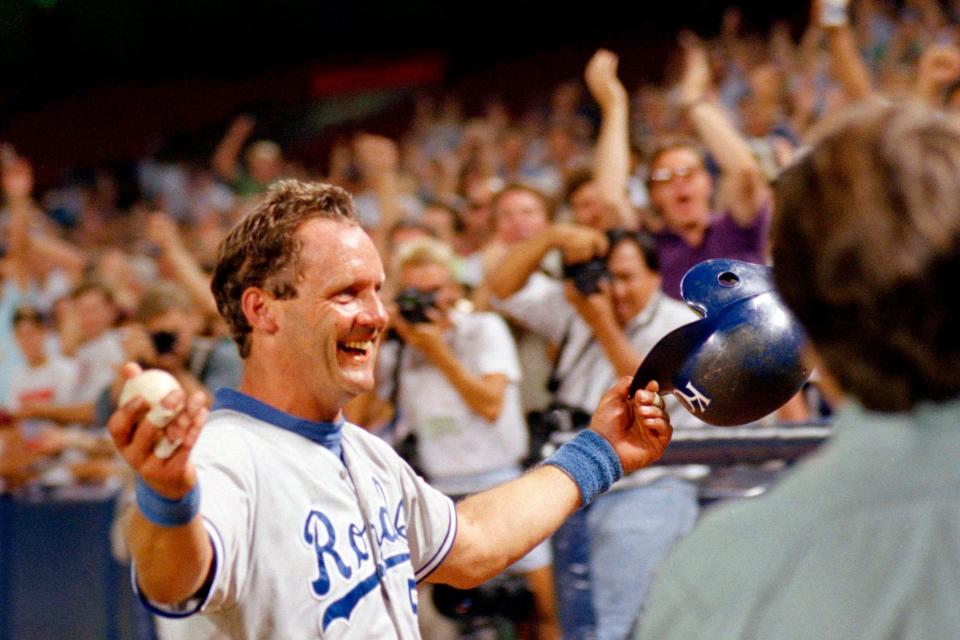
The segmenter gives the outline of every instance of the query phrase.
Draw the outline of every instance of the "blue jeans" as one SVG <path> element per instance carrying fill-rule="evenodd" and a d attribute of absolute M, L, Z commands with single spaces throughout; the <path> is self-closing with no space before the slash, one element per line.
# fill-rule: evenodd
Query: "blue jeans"
<path fill-rule="evenodd" d="M 554 537 L 554 558 L 561 623 L 565 640 L 624 640 L 638 621 L 656 568 L 677 541 L 692 529 L 698 514 L 697 490 L 691 483 L 675 478 L 663 478 L 648 485 L 606 493 L 569 520 Z M 588 598 L 592 611 L 587 611 L 584 604 Z M 566 563 L 567 558 L 574 559 L 573 565 Z"/>
<path fill-rule="evenodd" d="M 559 623 L 561 627 L 564 640 L 595 640 L 596 618 L 593 603 L 593 582 L 591 574 L 591 565 L 589 535 L 587 519 L 588 507 L 573 513 L 552 536 L 553 564 Z"/>

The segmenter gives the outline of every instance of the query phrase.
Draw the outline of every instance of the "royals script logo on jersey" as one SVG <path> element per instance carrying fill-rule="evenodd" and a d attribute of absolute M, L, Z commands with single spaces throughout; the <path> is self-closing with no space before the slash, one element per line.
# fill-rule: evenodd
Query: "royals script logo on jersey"
<path fill-rule="evenodd" d="M 311 509 L 305 518 L 302 539 L 314 552 L 317 565 L 316 578 L 311 581 L 310 588 L 314 597 L 328 603 L 322 616 L 321 627 L 324 631 L 336 620 L 348 620 L 359 603 L 381 586 L 389 571 L 410 562 L 409 546 L 407 538 L 405 505 L 402 498 L 390 505 L 382 484 L 375 478 L 370 480 L 377 493 L 379 505 L 372 521 L 353 522 L 335 517 L 318 508 Z M 415 581 L 410 580 L 411 595 L 410 603 L 416 615 Z"/>

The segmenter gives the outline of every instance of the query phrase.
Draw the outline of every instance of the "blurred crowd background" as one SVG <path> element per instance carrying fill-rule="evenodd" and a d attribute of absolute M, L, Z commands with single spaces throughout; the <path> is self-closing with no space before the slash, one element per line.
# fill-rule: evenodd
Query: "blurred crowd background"
<path fill-rule="evenodd" d="M 286 178 L 331 182 L 353 193 L 362 223 L 377 243 L 390 276 L 409 242 L 431 237 L 449 247 L 462 312 L 502 308 L 489 278 L 516 247 L 552 229 L 643 230 L 660 242 L 668 231 L 682 238 L 684 210 L 705 201 L 701 233 L 718 219 L 707 214 L 751 209 L 740 222 L 764 230 L 771 211 L 766 186 L 836 109 L 856 100 L 916 100 L 947 110 L 960 106 L 960 3 L 934 0 L 856 0 L 849 8 L 791 3 L 727 7 L 704 2 L 626 16 L 595 7 L 573 10 L 526 7 L 521 21 L 506 3 L 460 8 L 442 22 L 430 6 L 337 9 L 311 10 L 299 25 L 297 2 L 279 3 L 257 24 L 259 12 L 240 7 L 239 16 L 206 35 L 174 18 L 115 7 L 113 39 L 85 42 L 111 14 L 104 1 L 83 22 L 72 3 L 5 3 L 0 13 L 0 44 L 7 81 L 0 95 L 0 256 L 0 491 L 15 492 L 38 486 L 125 482 L 103 429 L 117 396 L 117 367 L 128 359 L 170 370 L 188 389 L 236 386 L 243 364 L 218 315 L 207 284 L 219 240 L 273 182 Z M 504 311 L 519 351 L 521 405 L 526 415 L 548 406 L 552 395 L 544 388 L 558 344 L 532 344 L 521 323 Z M 820 421 L 829 416 L 829 401 L 811 389 L 764 423 Z M 657 165 L 665 141 L 697 150 L 692 164 Z M 352 410 L 354 419 L 380 429 L 391 418 L 362 400 Z M 738 247 L 734 238 L 727 254 L 765 256 L 765 244 Z M 664 289 L 676 298 L 679 275 L 662 262 Z M 184 51 L 203 36 L 213 48 L 210 60 Z M 137 37 L 166 50 L 148 56 L 131 44 Z M 574 28 L 552 26 L 554 19 L 577 24 L 580 12 L 602 12 Z M 211 61 L 235 62 L 229 73 L 214 73 Z M 561 276 L 560 263 L 546 259 L 541 270 Z M 391 302 L 399 287 L 391 278 L 383 295 Z M 696 170 L 709 179 L 698 192 Z M 57 50 L 39 50 L 59 38 Z"/>

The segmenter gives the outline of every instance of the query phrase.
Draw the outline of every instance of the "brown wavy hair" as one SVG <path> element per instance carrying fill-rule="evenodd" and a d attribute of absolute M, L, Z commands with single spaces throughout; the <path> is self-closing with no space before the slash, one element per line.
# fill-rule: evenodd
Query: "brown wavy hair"
<path fill-rule="evenodd" d="M 359 224 L 351 196 L 342 188 L 327 184 L 284 180 L 273 184 L 257 207 L 238 222 L 219 245 L 217 262 L 211 284 L 218 310 L 227 323 L 243 357 L 249 356 L 251 328 L 241 308 L 241 298 L 244 290 L 253 286 L 262 288 L 278 299 L 291 299 L 297 296 L 296 281 L 300 274 L 300 255 L 302 243 L 295 234 L 304 222 L 316 218 L 331 219 L 353 227 Z"/>
<path fill-rule="evenodd" d="M 772 228 L 774 274 L 780 293 L 807 330 L 817 352 L 839 385 L 869 409 L 888 412 L 908 410 L 922 400 L 943 401 L 960 396 L 960 305 L 955 297 L 960 276 L 960 122 L 917 105 L 869 105 L 855 106 L 826 131 L 808 153 L 782 174 L 775 184 L 777 209 Z"/>

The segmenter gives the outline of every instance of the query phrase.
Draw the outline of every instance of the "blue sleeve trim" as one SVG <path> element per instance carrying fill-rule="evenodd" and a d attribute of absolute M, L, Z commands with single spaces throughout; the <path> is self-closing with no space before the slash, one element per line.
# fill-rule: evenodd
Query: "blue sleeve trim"
<path fill-rule="evenodd" d="M 165 605 L 150 601 L 140 590 L 136 577 L 136 566 L 131 564 L 131 578 L 133 590 L 143 607 L 153 614 L 167 619 L 182 619 L 187 618 L 201 611 L 206 605 L 212 592 L 212 588 L 218 578 L 220 566 L 219 558 L 221 551 L 208 528 L 208 534 L 213 550 L 213 558 L 208 576 L 204 583 L 194 595 L 180 603 Z"/>
<path fill-rule="evenodd" d="M 448 500 L 450 518 L 447 531 L 441 544 L 437 551 L 434 555 L 425 565 L 415 572 L 415 578 L 418 585 L 429 577 L 443 562 L 452 550 L 456 537 L 458 529 L 458 522 L 456 508 L 452 500 Z"/>

